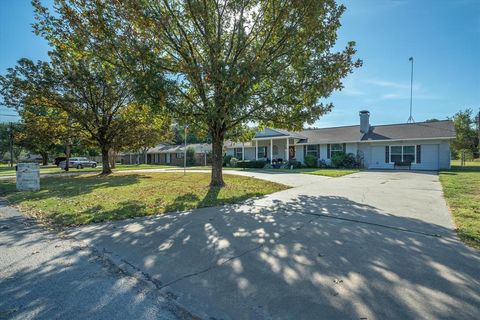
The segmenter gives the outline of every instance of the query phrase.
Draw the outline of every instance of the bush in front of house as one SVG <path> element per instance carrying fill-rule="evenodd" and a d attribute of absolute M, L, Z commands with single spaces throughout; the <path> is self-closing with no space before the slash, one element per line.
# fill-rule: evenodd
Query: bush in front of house
<path fill-rule="evenodd" d="M 321 159 L 319 161 L 318 159 L 317 167 L 323 169 L 327 168 L 329 167 L 325 160 Z"/>
<path fill-rule="evenodd" d="M 233 159 L 233 157 L 234 156 L 230 155 L 225 154 L 223 158 L 223 166 L 225 167 L 230 165 L 230 161 L 232 157 Z"/>
<path fill-rule="evenodd" d="M 275 168 L 271 165 L 273 164 L 267 163 L 266 163 L 263 168 L 264 169 L 272 169 Z"/>
<path fill-rule="evenodd" d="M 233 157 L 230 160 L 230 167 L 235 168 L 239 165 L 238 164 L 239 160 L 237 158 Z"/>
<path fill-rule="evenodd" d="M 244 160 L 242 161 L 238 161 L 237 163 L 237 167 L 242 168 L 264 168 L 264 167 L 267 162 L 264 160 Z"/>
<path fill-rule="evenodd" d="M 306 155 L 304 159 L 304 160 L 306 167 L 311 168 L 315 168 L 317 165 L 317 158 L 314 156 L 310 155 Z"/>
<path fill-rule="evenodd" d="M 289 169 L 294 168 L 292 169 L 297 169 L 302 167 L 302 163 L 296 160 L 290 160 L 286 162 L 279 168 L 285 169 Z"/>
<path fill-rule="evenodd" d="M 336 168 L 343 168 L 350 169 L 357 168 L 359 167 L 359 163 L 354 155 L 350 153 L 349 154 L 343 153 L 335 153 L 331 158 L 332 166 Z"/>
<path fill-rule="evenodd" d="M 189 166 L 194 166 L 196 165 L 195 152 L 194 148 L 190 147 L 188 147 L 186 151 L 186 165 Z"/>

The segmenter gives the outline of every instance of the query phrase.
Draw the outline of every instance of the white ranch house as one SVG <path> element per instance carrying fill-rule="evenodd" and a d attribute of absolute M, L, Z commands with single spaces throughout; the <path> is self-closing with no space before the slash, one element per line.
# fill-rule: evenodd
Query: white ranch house
<path fill-rule="evenodd" d="M 271 162 L 276 161 L 285 161 L 294 159 L 303 163 L 305 155 L 313 155 L 329 164 L 334 153 L 339 152 L 344 152 L 357 155 L 362 159 L 362 167 L 369 169 L 394 169 L 400 163 L 411 163 L 410 168 L 414 170 L 437 170 L 450 168 L 450 141 L 456 137 L 452 121 L 424 122 L 371 126 L 369 120 L 370 115 L 368 111 L 360 111 L 360 125 L 305 130 L 297 132 L 291 132 L 279 129 L 267 128 L 257 133 L 252 141 L 244 143 L 226 142 L 226 153 L 240 160 L 256 160 L 263 159 Z"/>

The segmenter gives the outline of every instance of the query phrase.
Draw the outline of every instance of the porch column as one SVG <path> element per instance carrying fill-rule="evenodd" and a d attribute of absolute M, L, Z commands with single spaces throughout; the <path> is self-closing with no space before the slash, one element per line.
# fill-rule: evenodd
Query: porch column
<path fill-rule="evenodd" d="M 255 160 L 258 160 L 258 140 L 255 140 Z"/>
<path fill-rule="evenodd" d="M 242 144 L 242 159 L 240 160 L 245 160 L 245 153 L 244 150 L 245 152 L 244 148 L 245 150 L 244 145 L 244 141 Z"/>
<path fill-rule="evenodd" d="M 270 162 L 272 165 L 273 161 L 273 139 L 270 139 Z"/>
<path fill-rule="evenodd" d="M 286 143 L 286 158 L 285 156 L 286 161 L 287 161 L 291 160 L 289 158 L 289 138 L 287 138 Z"/>

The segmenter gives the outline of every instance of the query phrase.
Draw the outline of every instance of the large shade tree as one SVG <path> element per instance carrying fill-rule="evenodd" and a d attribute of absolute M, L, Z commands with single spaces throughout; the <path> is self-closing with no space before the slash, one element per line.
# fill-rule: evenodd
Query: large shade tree
<path fill-rule="evenodd" d="M 85 46 L 104 60 L 121 66 L 135 80 L 141 97 L 150 102 L 162 101 L 161 107 L 178 120 L 207 130 L 213 142 L 211 186 L 224 185 L 222 174 L 223 141 L 228 134 L 251 123 L 276 126 L 288 129 L 299 129 L 306 123 L 312 123 L 333 108 L 332 104 L 324 101 L 333 91 L 342 89 L 342 79 L 362 63 L 354 58 L 354 42 L 349 42 L 343 50 L 334 50 L 341 16 L 346 8 L 332 0 L 144 0 L 104 1 L 83 0 L 57 0 L 58 15 L 51 15 L 36 2 L 37 12 L 41 19 L 37 26 L 39 32 L 49 34 L 51 39 L 59 43 L 69 43 L 73 39 L 86 38 Z"/>

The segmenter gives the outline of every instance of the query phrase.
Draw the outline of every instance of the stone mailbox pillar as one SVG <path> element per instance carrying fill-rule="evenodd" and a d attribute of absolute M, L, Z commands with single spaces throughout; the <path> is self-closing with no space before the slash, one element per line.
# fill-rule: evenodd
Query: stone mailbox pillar
<path fill-rule="evenodd" d="M 16 169 L 16 187 L 18 191 L 36 191 L 40 189 L 40 175 L 39 164 L 35 163 L 18 163 Z"/>

